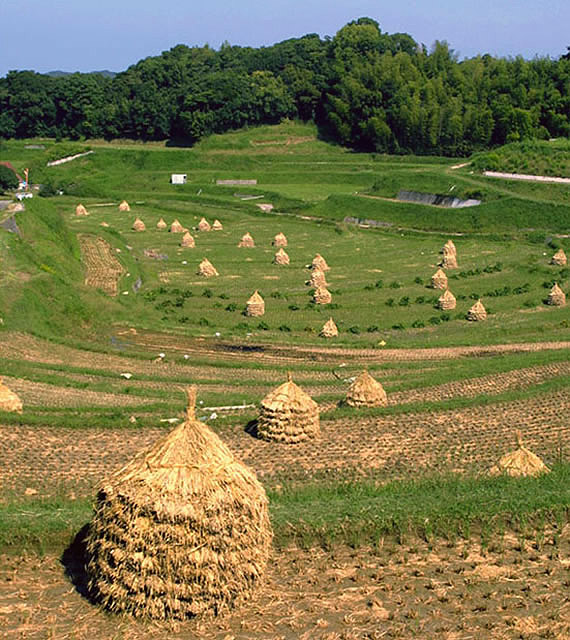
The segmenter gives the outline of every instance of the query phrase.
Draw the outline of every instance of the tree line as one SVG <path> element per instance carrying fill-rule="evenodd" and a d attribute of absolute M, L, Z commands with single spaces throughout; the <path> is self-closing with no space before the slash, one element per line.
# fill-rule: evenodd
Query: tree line
<path fill-rule="evenodd" d="M 486 54 L 461 61 L 445 41 L 437 41 L 429 51 L 406 33 L 384 34 L 375 20 L 362 18 L 343 26 L 333 38 L 311 34 L 262 48 L 240 47 L 225 43 L 218 49 L 180 45 L 155 57 L 147 57 L 111 79 L 99 74 L 73 74 L 55 78 L 30 71 L 12 71 L 0 80 L 0 138 L 50 137 L 60 138 L 128 138 L 193 143 L 205 136 L 249 125 L 277 123 L 286 117 L 316 122 L 324 138 L 359 150 L 398 153 L 468 155 L 474 151 L 522 139 L 570 136 L 570 54 L 554 58 L 496 58 Z"/>

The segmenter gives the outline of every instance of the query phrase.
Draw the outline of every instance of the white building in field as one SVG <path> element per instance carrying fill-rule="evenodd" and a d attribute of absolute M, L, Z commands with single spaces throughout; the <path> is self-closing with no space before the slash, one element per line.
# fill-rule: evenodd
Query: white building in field
<path fill-rule="evenodd" d="M 171 174 L 171 178 L 170 180 L 171 184 L 186 184 L 187 182 L 187 174 Z"/>

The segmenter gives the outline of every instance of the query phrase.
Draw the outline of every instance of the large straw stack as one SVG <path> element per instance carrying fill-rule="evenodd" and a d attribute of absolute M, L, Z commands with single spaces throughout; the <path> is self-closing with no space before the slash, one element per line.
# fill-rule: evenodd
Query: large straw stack
<path fill-rule="evenodd" d="M 440 266 L 447 269 L 453 269 L 458 267 L 457 260 L 457 253 L 456 248 L 454 244 L 451 240 L 448 240 L 443 247 L 441 252 L 443 256 Z"/>
<path fill-rule="evenodd" d="M 80 203 L 80 204 L 77 205 L 76 210 L 76 216 L 85 216 L 89 215 L 88 212 L 84 206 L 84 205 Z"/>
<path fill-rule="evenodd" d="M 184 248 L 194 248 L 195 246 L 195 241 L 193 237 L 189 232 L 185 232 L 183 236 L 181 241 L 180 246 Z"/>
<path fill-rule="evenodd" d="M 444 271 L 440 268 L 432 275 L 431 280 L 431 284 L 432 288 L 437 289 L 441 289 L 445 290 L 448 285 L 448 279 Z"/>
<path fill-rule="evenodd" d="M 288 245 L 288 241 L 285 235 L 282 232 L 278 232 L 280 233 L 276 234 L 272 243 L 274 246 L 279 247 L 285 247 Z"/>
<path fill-rule="evenodd" d="M 517 477 L 524 476 L 536 476 L 550 471 L 549 469 L 538 456 L 524 446 L 520 430 L 515 430 L 518 449 L 503 456 L 496 465 L 489 470 L 490 475 L 499 475 L 504 474 Z"/>
<path fill-rule="evenodd" d="M 12 391 L 3 383 L 3 380 L 0 376 L 0 410 L 10 412 L 22 413 L 23 409 L 23 405 L 21 400 L 17 394 Z"/>
<path fill-rule="evenodd" d="M 257 432 L 260 438 L 271 441 L 275 441 L 289 444 L 298 443 L 316 437 L 320 430 L 318 405 L 298 386 L 292 380 L 290 372 L 287 381 L 268 394 L 261 402 L 257 428 Z"/>
<path fill-rule="evenodd" d="M 126 212 L 130 211 L 130 207 L 127 201 L 125 200 L 123 200 L 119 205 L 119 211 L 122 212 Z"/>
<path fill-rule="evenodd" d="M 289 256 L 282 247 L 275 253 L 273 261 L 275 264 L 282 265 L 288 265 L 290 264 L 290 260 Z"/>
<path fill-rule="evenodd" d="M 239 248 L 254 248 L 255 246 L 254 240 L 250 233 L 246 232 L 242 237 L 238 245 Z"/>
<path fill-rule="evenodd" d="M 326 287 L 318 287 L 313 294 L 313 302 L 316 304 L 328 304 L 331 302 L 332 298 L 331 294 Z"/>
<path fill-rule="evenodd" d="M 211 227 L 207 220 L 203 217 L 202 217 L 198 224 L 198 230 L 202 232 L 206 232 L 211 230 Z"/>
<path fill-rule="evenodd" d="M 249 316 L 255 317 L 264 315 L 265 311 L 265 304 L 263 299 L 257 290 L 256 290 L 252 296 L 247 300 L 246 307 L 246 315 Z"/>
<path fill-rule="evenodd" d="M 325 259 L 319 254 L 315 254 L 317 255 L 314 257 L 310 267 L 312 269 L 319 269 L 324 272 L 331 270 Z"/>
<path fill-rule="evenodd" d="M 109 610 L 158 620 L 181 619 L 203 614 L 217 614 L 240 604 L 249 597 L 263 575 L 269 555 L 272 536 L 265 491 L 251 470 L 235 458 L 227 446 L 204 424 L 195 418 L 195 387 L 188 390 L 189 402 L 185 422 L 141 453 L 101 485 L 87 539 L 89 587 L 93 595 Z"/>
<path fill-rule="evenodd" d="M 547 304 L 555 306 L 565 306 L 566 302 L 566 298 L 565 294 L 556 282 L 550 292 L 547 299 Z"/>
<path fill-rule="evenodd" d="M 223 226 L 221 222 L 217 219 L 215 219 L 212 225 L 212 230 L 216 231 L 223 230 Z"/>
<path fill-rule="evenodd" d="M 437 305 L 439 309 L 444 310 L 450 310 L 455 309 L 456 305 L 456 300 L 455 296 L 451 293 L 449 289 L 446 289 L 444 293 L 439 297 Z"/>
<path fill-rule="evenodd" d="M 209 277 L 218 276 L 219 274 L 215 268 L 210 261 L 205 257 L 200 264 L 198 270 L 197 274 L 204 277 Z"/>
<path fill-rule="evenodd" d="M 552 257 L 551 260 L 551 264 L 559 266 L 566 266 L 567 264 L 567 257 L 565 253 L 561 247 Z"/>
<path fill-rule="evenodd" d="M 365 370 L 351 383 L 346 396 L 345 403 L 351 406 L 356 407 L 364 406 L 369 407 L 387 406 L 387 395 L 382 385 L 377 381 Z"/>
<path fill-rule="evenodd" d="M 167 224 L 162 217 L 160 219 L 157 224 L 156 227 L 158 230 L 163 230 L 167 228 Z"/>
<path fill-rule="evenodd" d="M 468 321 L 483 321 L 487 319 L 487 311 L 479 299 L 469 310 L 466 317 Z"/>
<path fill-rule="evenodd" d="M 176 218 L 172 223 L 170 227 L 170 232 L 173 233 L 182 233 L 184 232 L 184 228 L 181 224 Z"/>
<path fill-rule="evenodd" d="M 328 285 L 326 281 L 326 277 L 324 272 L 318 268 L 312 270 L 310 279 L 304 283 L 312 288 L 317 288 L 322 287 L 326 288 Z"/>
<path fill-rule="evenodd" d="M 134 222 L 132 228 L 134 231 L 141 232 L 146 230 L 146 227 L 144 223 L 141 219 L 137 217 Z"/>
<path fill-rule="evenodd" d="M 326 338 L 332 338 L 338 336 L 338 330 L 337 326 L 334 321 L 331 317 L 323 326 L 319 335 Z"/>

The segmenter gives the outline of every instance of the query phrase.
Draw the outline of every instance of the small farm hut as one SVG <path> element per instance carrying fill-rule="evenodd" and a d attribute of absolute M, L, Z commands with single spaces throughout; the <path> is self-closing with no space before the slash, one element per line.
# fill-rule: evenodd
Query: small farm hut
<path fill-rule="evenodd" d="M 212 230 L 216 231 L 223 230 L 223 226 L 221 222 L 217 219 L 215 219 L 212 225 Z"/>
<path fill-rule="evenodd" d="M 275 264 L 282 265 L 288 265 L 290 264 L 290 260 L 289 256 L 283 248 L 279 248 L 277 252 L 275 253 L 273 261 Z"/>
<path fill-rule="evenodd" d="M 320 286 L 314 291 L 313 296 L 313 302 L 316 304 L 329 304 L 332 300 L 331 294 L 326 287 Z"/>
<path fill-rule="evenodd" d="M 125 200 L 123 200 L 119 205 L 119 211 L 122 212 L 126 212 L 130 211 L 130 207 L 127 201 Z"/>
<path fill-rule="evenodd" d="M 337 326 L 334 321 L 331 317 L 323 326 L 319 335 L 325 338 L 332 338 L 338 336 L 338 330 Z"/>
<path fill-rule="evenodd" d="M 279 247 L 285 247 L 288 245 L 288 241 L 285 235 L 281 232 L 277 233 L 279 234 L 276 234 L 272 243 L 274 246 Z"/>
<path fill-rule="evenodd" d="M 387 395 L 382 385 L 377 381 L 365 370 L 351 383 L 344 402 L 350 406 L 357 407 L 363 406 L 370 407 L 387 406 Z"/>
<path fill-rule="evenodd" d="M 447 276 L 443 270 L 440 268 L 431 276 L 431 284 L 432 288 L 437 289 L 441 289 L 445 290 L 448 285 L 448 280 Z"/>
<path fill-rule="evenodd" d="M 257 290 L 256 290 L 251 297 L 247 300 L 246 307 L 246 315 L 254 317 L 264 315 L 265 311 L 265 304 L 263 299 Z"/>
<path fill-rule="evenodd" d="M 89 215 L 87 210 L 84 205 L 80 203 L 80 204 L 77 205 L 76 210 L 76 216 L 85 216 Z"/>
<path fill-rule="evenodd" d="M 522 438 L 520 430 L 516 430 L 516 438 L 518 449 L 503 456 L 496 465 L 489 470 L 490 475 L 498 475 L 505 474 L 511 476 L 536 476 L 550 471 L 549 469 L 539 457 L 523 445 Z"/>
<path fill-rule="evenodd" d="M 322 287 L 326 288 L 328 285 L 326 281 L 326 277 L 324 272 L 317 268 L 312 270 L 310 279 L 304 283 L 312 288 L 317 288 Z"/>
<path fill-rule="evenodd" d="M 0 410 L 10 412 L 22 413 L 23 409 L 23 405 L 21 400 L 17 394 L 9 389 L 4 383 L 2 378 L 0 378 Z"/>
<path fill-rule="evenodd" d="M 146 227 L 144 223 L 141 219 L 137 217 L 134 222 L 132 228 L 134 231 L 141 232 L 146 230 Z"/>
<path fill-rule="evenodd" d="M 219 274 L 218 272 L 212 264 L 207 258 L 204 258 L 199 265 L 197 274 L 204 277 L 209 277 L 218 276 Z"/>
<path fill-rule="evenodd" d="M 320 433 L 319 418 L 319 411 L 317 403 L 297 385 L 293 382 L 290 372 L 287 381 L 272 391 L 261 401 L 257 429 L 258 436 L 262 439 L 290 444 L 297 443 L 316 437 Z"/>
<path fill-rule="evenodd" d="M 167 224 L 162 217 L 160 219 L 157 224 L 156 227 L 158 230 L 164 230 L 167 228 Z"/>
<path fill-rule="evenodd" d="M 319 254 L 315 254 L 317 255 L 314 257 L 310 267 L 312 269 L 319 269 L 324 272 L 331 270 L 325 259 Z"/>
<path fill-rule="evenodd" d="M 238 245 L 238 247 L 243 248 L 251 248 L 255 247 L 254 239 L 253 238 L 249 232 L 246 232 L 242 237 Z"/>
<path fill-rule="evenodd" d="M 483 321 L 487 319 L 487 312 L 484 306 L 479 299 L 469 310 L 467 313 L 467 320 L 472 321 Z"/>
<path fill-rule="evenodd" d="M 550 291 L 547 300 L 547 304 L 555 306 L 565 306 L 566 302 L 566 297 L 564 292 L 556 282 Z"/>
<path fill-rule="evenodd" d="M 157 620 L 182 619 L 203 614 L 218 614 L 240 604 L 249 598 L 262 577 L 269 557 L 272 536 L 266 493 L 252 470 L 237 460 L 218 436 L 195 416 L 195 387 L 188 389 L 188 405 L 185 421 L 101 484 L 87 538 L 87 572 L 91 593 L 109 610 Z"/>
<path fill-rule="evenodd" d="M 446 289 L 443 294 L 439 297 L 438 302 L 438 308 L 442 310 L 450 310 L 455 309 L 456 305 L 456 300 L 455 296 L 451 293 L 449 289 Z"/>
<path fill-rule="evenodd" d="M 211 226 L 209 222 L 203 217 L 202 217 L 198 224 L 198 230 L 202 232 L 206 232 L 211 230 Z"/>
<path fill-rule="evenodd" d="M 180 246 L 184 248 L 194 248 L 195 246 L 195 241 L 193 236 L 187 231 L 184 234 L 181 241 Z"/>
<path fill-rule="evenodd" d="M 181 233 L 185 232 L 183 227 L 177 219 L 175 219 L 172 223 L 170 227 L 170 232 L 173 233 Z"/>
<path fill-rule="evenodd" d="M 551 260 L 551 264 L 559 266 L 566 266 L 567 264 L 567 257 L 563 249 L 561 248 L 552 256 Z"/>

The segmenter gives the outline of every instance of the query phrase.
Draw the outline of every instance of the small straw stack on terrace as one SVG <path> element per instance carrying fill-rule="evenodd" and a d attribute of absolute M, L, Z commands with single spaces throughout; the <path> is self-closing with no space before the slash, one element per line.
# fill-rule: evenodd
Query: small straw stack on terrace
<path fill-rule="evenodd" d="M 141 219 L 137 217 L 134 222 L 132 228 L 134 231 L 141 232 L 146 230 L 146 227 L 144 223 Z"/>
<path fill-rule="evenodd" d="M 202 232 L 207 232 L 211 230 L 211 227 L 208 221 L 203 217 L 202 217 L 198 224 L 198 230 Z"/>
<path fill-rule="evenodd" d="M 125 200 L 123 200 L 119 205 L 119 211 L 122 212 L 128 212 L 130 211 L 130 207 L 127 201 Z"/>
<path fill-rule="evenodd" d="M 266 494 L 253 471 L 237 460 L 217 435 L 195 418 L 195 388 L 189 388 L 186 421 L 140 454 L 101 485 L 87 539 L 87 572 L 91 594 L 109 610 L 157 620 L 183 619 L 199 615 L 218 614 L 239 605 L 248 599 L 261 580 L 269 557 L 272 535 Z"/>
<path fill-rule="evenodd" d="M 277 247 L 285 247 L 288 245 L 288 241 L 285 235 L 281 232 L 277 233 L 274 238 L 272 242 L 273 245 Z"/>
<path fill-rule="evenodd" d="M 246 316 L 256 317 L 264 315 L 265 311 L 265 304 L 263 299 L 257 290 L 256 290 L 252 296 L 247 300 L 246 307 Z"/>
<path fill-rule="evenodd" d="M 197 275 L 205 277 L 209 277 L 218 276 L 219 274 L 215 268 L 210 261 L 206 258 L 204 258 L 199 265 Z"/>
<path fill-rule="evenodd" d="M 331 294 L 326 287 L 320 287 L 316 288 L 313 294 L 313 302 L 316 304 L 327 304 L 331 303 L 332 299 L 332 295 Z"/>
<path fill-rule="evenodd" d="M 160 219 L 157 224 L 156 227 L 158 230 L 164 230 L 167 228 L 167 224 L 162 217 Z"/>
<path fill-rule="evenodd" d="M 287 381 L 268 394 L 261 402 L 257 428 L 258 436 L 262 439 L 290 444 L 298 443 L 316 437 L 320 431 L 318 405 L 298 386 L 292 380 L 290 372 Z"/>
<path fill-rule="evenodd" d="M 3 380 L 0 376 L 0 410 L 10 412 L 22 413 L 23 409 L 23 405 L 21 400 L 17 394 L 12 391 L 3 383 Z"/>
<path fill-rule="evenodd" d="M 565 306 L 566 302 L 566 297 L 564 292 L 556 282 L 550 291 L 547 300 L 547 304 L 555 306 Z"/>
<path fill-rule="evenodd" d="M 437 289 L 443 289 L 443 290 L 447 289 L 448 283 L 448 279 L 444 271 L 440 267 L 433 275 L 431 278 L 431 284 L 432 288 Z"/>
<path fill-rule="evenodd" d="M 185 232 L 183 236 L 181 241 L 180 246 L 184 248 L 194 248 L 195 246 L 195 241 L 193 237 L 189 232 Z"/>
<path fill-rule="evenodd" d="M 81 203 L 77 205 L 76 210 L 76 216 L 85 216 L 89 215 L 88 211 L 86 209 L 83 204 L 82 205 Z"/>
<path fill-rule="evenodd" d="M 310 279 L 304 283 L 312 288 L 317 288 L 322 287 L 326 288 L 328 285 L 326 281 L 326 277 L 324 272 L 320 269 L 316 268 L 312 270 Z"/>
<path fill-rule="evenodd" d="M 439 309 L 444 310 L 450 310 L 455 309 L 456 305 L 456 300 L 455 296 L 451 293 L 449 289 L 446 289 L 444 293 L 439 297 L 437 305 Z"/>
<path fill-rule="evenodd" d="M 365 370 L 352 382 L 349 388 L 345 399 L 345 403 L 353 407 L 378 407 L 387 405 L 387 395 L 382 385 L 377 381 Z"/>
<path fill-rule="evenodd" d="M 567 257 L 563 249 L 561 247 L 552 257 L 550 263 L 554 265 L 561 266 L 566 266 L 567 264 Z"/>
<path fill-rule="evenodd" d="M 504 474 L 515 477 L 526 476 L 537 476 L 550 471 L 549 469 L 539 457 L 523 445 L 520 429 L 515 431 L 518 449 L 503 456 L 496 465 L 489 470 L 490 475 L 499 475 Z"/>
<path fill-rule="evenodd" d="M 254 248 L 255 246 L 254 240 L 250 233 L 246 232 L 242 237 L 238 245 L 239 248 Z"/>
<path fill-rule="evenodd" d="M 217 219 L 215 219 L 212 225 L 212 230 L 217 231 L 223 230 L 223 226 L 221 222 Z"/>
<path fill-rule="evenodd" d="M 457 253 L 456 248 L 454 244 L 450 239 L 445 244 L 441 251 L 443 256 L 440 266 L 447 269 L 453 269 L 458 267 L 457 260 Z"/>
<path fill-rule="evenodd" d="M 314 257 L 310 267 L 312 269 L 319 269 L 324 272 L 331 270 L 326 261 L 320 254 L 316 254 L 316 256 Z"/>
<path fill-rule="evenodd" d="M 487 319 L 487 312 L 484 306 L 479 299 L 469 310 L 466 317 L 468 321 L 483 321 Z"/>
<path fill-rule="evenodd" d="M 290 260 L 289 256 L 283 248 L 280 248 L 275 254 L 273 260 L 274 264 L 283 265 L 288 265 L 290 264 Z"/>
<path fill-rule="evenodd" d="M 337 337 L 339 333 L 337 326 L 334 321 L 331 317 L 323 326 L 319 335 L 325 338 L 330 338 Z"/>
<path fill-rule="evenodd" d="M 173 233 L 181 233 L 185 232 L 183 227 L 177 219 L 175 219 L 172 223 L 170 227 L 170 232 Z"/>

